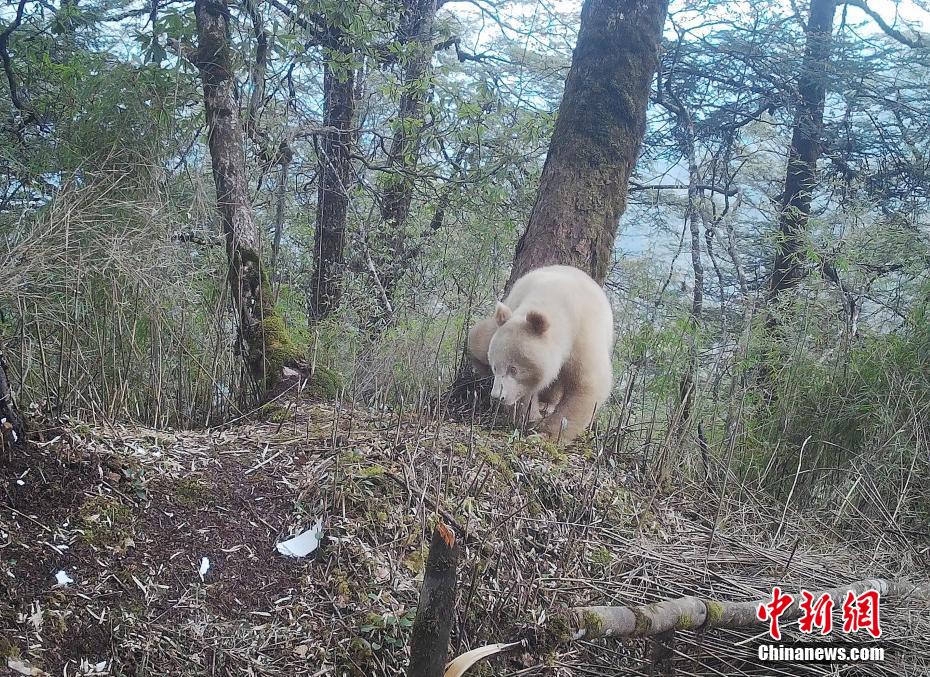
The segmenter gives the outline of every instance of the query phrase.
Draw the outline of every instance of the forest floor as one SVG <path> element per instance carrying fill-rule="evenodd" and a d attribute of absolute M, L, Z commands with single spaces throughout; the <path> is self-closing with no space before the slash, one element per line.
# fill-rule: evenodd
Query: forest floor
<path fill-rule="evenodd" d="M 740 487 L 673 481 L 660 491 L 648 478 L 635 444 L 620 450 L 589 441 L 561 450 L 534 440 L 408 414 L 303 402 L 265 409 L 264 416 L 205 431 L 158 431 L 126 425 L 91 426 L 74 422 L 48 428 L 26 450 L 0 462 L 0 673 L 150 675 L 403 675 L 431 524 L 438 511 L 464 541 L 452 653 L 525 636 L 557 605 L 638 604 L 691 594 L 719 600 L 750 600 L 768 596 L 776 582 L 788 590 L 825 588 L 871 576 L 927 580 L 927 552 L 886 533 L 835 532 L 821 516 L 795 514 Z M 526 650 L 492 660 L 475 675 L 598 675 L 647 674 L 648 641 L 580 642 L 542 656 Z M 680 674 L 840 674 L 836 665 L 760 664 L 755 657 L 760 628 L 679 634 L 674 658 Z M 886 661 L 848 667 L 843 674 L 930 675 L 930 615 L 920 601 L 883 600 L 881 615 Z M 278 553 L 276 544 L 313 526 L 322 517 L 323 536 L 319 549 L 299 560 Z M 834 630 L 829 640 L 867 642 L 868 635 L 846 636 Z M 795 624 L 784 629 L 787 641 L 800 639 Z"/>

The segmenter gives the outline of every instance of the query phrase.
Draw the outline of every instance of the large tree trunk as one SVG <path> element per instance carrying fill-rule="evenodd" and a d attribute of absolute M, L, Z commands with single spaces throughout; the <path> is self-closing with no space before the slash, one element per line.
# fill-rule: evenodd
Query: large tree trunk
<path fill-rule="evenodd" d="M 248 193 L 244 152 L 244 136 L 235 94 L 235 82 L 228 38 L 229 12 L 226 0 L 197 0 L 195 4 L 198 44 L 194 57 L 202 79 L 210 156 L 216 192 L 217 206 L 225 237 L 228 265 L 228 281 L 239 319 L 239 349 L 249 372 L 260 393 L 275 382 L 285 361 L 294 358 L 294 348 L 274 307 L 273 298 L 259 252 L 259 241 Z"/>
<path fill-rule="evenodd" d="M 628 181 L 634 167 L 645 128 L 646 110 L 652 81 L 658 65 L 659 44 L 667 10 L 667 0 L 585 0 L 582 10 L 579 34 L 537 196 L 526 230 L 519 241 L 507 290 L 527 271 L 549 264 L 570 264 L 589 272 L 599 282 L 605 281 L 619 219 L 625 209 Z"/>
<path fill-rule="evenodd" d="M 387 158 L 388 174 L 381 204 L 381 219 L 385 243 L 388 250 L 385 257 L 385 263 L 378 272 L 388 301 L 392 301 L 395 289 L 407 266 L 408 255 L 416 245 L 408 241 L 405 230 L 414 191 L 414 173 L 419 161 L 422 131 L 424 123 L 424 107 L 430 89 L 429 78 L 430 66 L 434 51 L 432 32 L 437 6 L 436 0 L 405 0 L 398 35 L 399 40 L 405 45 L 406 58 L 397 118 L 393 125 L 393 136 Z"/>
<path fill-rule="evenodd" d="M 668 6 L 667 0 L 585 0 L 581 14 L 581 25 L 535 203 L 527 227 L 518 242 L 511 274 L 504 291 L 506 295 L 517 279 L 534 268 L 552 264 L 573 265 L 591 274 L 599 283 L 605 282 L 619 219 L 625 209 L 628 184 L 645 130 L 646 112 L 651 85 L 659 63 L 659 46 Z M 450 413 L 467 414 L 484 405 L 490 393 L 490 379 L 477 374 L 464 354 L 457 378 L 446 395 Z"/>
<path fill-rule="evenodd" d="M 832 28 L 837 5 L 836 0 L 812 0 L 807 31 L 807 42 L 799 76 L 797 106 L 788 158 L 775 258 L 770 282 L 769 299 L 774 301 L 780 293 L 797 285 L 805 272 L 804 240 L 808 229 L 812 191 L 816 184 L 816 164 L 820 155 L 826 84 L 826 73 L 830 60 L 832 44 Z"/>
<path fill-rule="evenodd" d="M 352 181 L 352 153 L 355 137 L 354 123 L 356 103 L 354 72 L 350 65 L 331 61 L 324 66 L 324 114 L 323 125 L 329 129 L 324 133 L 319 149 L 319 181 L 317 211 L 317 223 L 314 245 L 315 265 L 312 277 L 309 302 L 311 321 L 319 321 L 331 315 L 340 305 L 345 265 L 345 251 L 347 216 L 349 201 L 349 187 Z"/>

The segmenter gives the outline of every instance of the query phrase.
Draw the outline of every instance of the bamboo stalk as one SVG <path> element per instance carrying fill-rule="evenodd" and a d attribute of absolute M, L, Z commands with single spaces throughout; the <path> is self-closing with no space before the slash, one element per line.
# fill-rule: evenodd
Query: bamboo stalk
<path fill-rule="evenodd" d="M 653 636 L 671 630 L 705 630 L 715 628 L 738 628 L 762 624 L 756 614 L 759 605 L 767 603 L 768 599 L 740 602 L 720 602 L 688 596 L 637 607 L 615 606 L 578 607 L 569 610 L 565 618 L 570 629 L 570 640 L 589 639 L 601 637 L 638 637 Z M 900 598 L 915 597 L 930 601 L 930 584 L 917 585 L 900 581 L 876 578 L 862 580 L 812 593 L 816 599 L 827 593 L 836 605 L 840 604 L 848 591 L 858 595 L 868 590 L 877 590 L 881 595 Z M 793 603 L 779 616 L 783 620 L 794 620 L 801 617 L 800 596 L 795 594 Z"/>
<path fill-rule="evenodd" d="M 544 643 L 559 644 L 599 638 L 643 637 L 667 636 L 676 630 L 706 630 L 716 628 L 738 628 L 762 624 L 756 614 L 758 607 L 771 601 L 767 599 L 741 602 L 716 601 L 687 596 L 636 607 L 618 606 L 601 606 L 575 607 L 553 616 Z M 871 578 L 811 593 L 817 599 L 826 593 L 838 606 L 849 591 L 857 595 L 870 590 L 878 591 L 880 595 L 900 599 L 916 598 L 930 602 L 930 583 L 913 584 L 905 581 Z M 472 665 L 495 654 L 515 649 L 520 643 L 492 645 L 466 652 L 474 660 L 452 662 L 449 667 L 456 663 L 456 670 L 446 673 L 446 677 L 462 675 Z M 800 595 L 796 596 L 779 618 L 786 621 L 795 620 L 801 616 Z"/>

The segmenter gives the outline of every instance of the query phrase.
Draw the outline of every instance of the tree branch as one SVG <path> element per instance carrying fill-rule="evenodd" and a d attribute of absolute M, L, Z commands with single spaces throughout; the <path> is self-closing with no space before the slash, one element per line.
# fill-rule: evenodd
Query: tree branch
<path fill-rule="evenodd" d="M 689 186 L 682 184 L 645 184 L 630 181 L 628 192 L 632 193 L 647 190 L 687 190 Z M 734 188 L 727 188 L 718 186 L 711 184 L 696 184 L 694 188 L 711 192 L 715 192 L 726 196 L 733 197 L 738 194 L 738 190 Z"/>
<path fill-rule="evenodd" d="M 199 68 L 200 60 L 200 54 L 198 48 L 186 42 L 180 41 L 169 36 L 166 40 L 166 47 L 175 53 L 188 61 L 195 66 Z"/>
<path fill-rule="evenodd" d="M 309 37 L 319 45 L 324 46 L 333 46 L 333 41 L 329 33 L 324 20 L 319 17 L 312 17 L 308 18 L 281 0 L 268 0 L 271 5 L 283 13 L 298 26 L 309 32 Z"/>
<path fill-rule="evenodd" d="M 276 165 L 287 165 L 293 158 L 293 151 L 286 138 L 281 139 L 276 149 L 268 131 L 261 128 L 259 121 L 265 96 L 265 83 L 269 45 L 268 36 L 258 8 L 253 0 L 243 0 L 243 4 L 251 19 L 256 42 L 255 59 L 249 72 L 252 82 L 252 90 L 248 105 L 245 122 L 246 133 L 257 148 L 259 156 L 266 169 Z"/>
<path fill-rule="evenodd" d="M 24 125 L 35 119 L 35 113 L 21 98 L 16 81 L 16 77 L 12 67 L 12 61 L 8 49 L 8 44 L 10 36 L 21 24 L 27 0 L 19 0 L 15 17 L 8 27 L 0 35 L 0 57 L 7 80 L 10 93 L 10 97 L 14 107 L 24 115 Z"/>
<path fill-rule="evenodd" d="M 486 52 L 478 54 L 465 51 L 461 46 L 461 38 L 458 36 L 453 36 L 434 44 L 434 51 L 439 51 L 454 47 L 458 61 L 462 63 L 469 61 L 479 62 L 490 61 L 495 61 L 501 63 L 508 64 L 513 63 L 507 59 Z"/>
<path fill-rule="evenodd" d="M 927 46 L 923 36 L 916 33 L 914 37 L 908 37 L 890 25 L 876 12 L 868 6 L 866 0 L 845 0 L 844 4 L 858 8 L 875 21 L 878 25 L 888 36 L 905 45 L 914 48 L 922 48 Z"/>

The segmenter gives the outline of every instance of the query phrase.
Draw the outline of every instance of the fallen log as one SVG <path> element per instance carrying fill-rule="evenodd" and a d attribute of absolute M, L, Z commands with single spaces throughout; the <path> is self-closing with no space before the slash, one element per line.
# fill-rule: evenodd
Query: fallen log
<path fill-rule="evenodd" d="M 544 650 L 560 644 L 597 638 L 652 637 L 680 630 L 703 631 L 716 628 L 737 628 L 766 624 L 757 617 L 757 609 L 771 600 L 765 599 L 742 602 L 714 601 L 692 596 L 688 596 L 636 607 L 618 606 L 591 606 L 570 608 L 551 617 L 537 649 Z M 817 599 L 826 593 L 837 606 L 850 590 L 856 595 L 873 589 L 883 596 L 901 599 L 916 598 L 930 602 L 930 583 L 915 584 L 903 581 L 874 578 L 865 579 L 811 594 Z M 525 646 L 525 642 L 493 645 L 497 650 L 489 652 L 490 647 L 482 647 L 465 653 L 447 666 L 445 677 L 458 677 L 464 674 L 472 665 L 493 655 Z M 788 622 L 801 617 L 800 595 L 795 595 L 791 604 L 779 618 Z"/>
<path fill-rule="evenodd" d="M 696 597 L 683 597 L 638 607 L 618 607 L 602 606 L 580 607 L 569 610 L 567 617 L 570 635 L 567 640 L 591 639 L 602 637 L 638 637 L 651 636 L 670 630 L 705 630 L 715 628 L 738 628 L 762 624 L 757 615 L 758 607 L 770 600 L 765 599 L 745 602 L 723 602 L 707 600 Z M 922 586 L 886 579 L 865 579 L 811 594 L 817 599 L 826 593 L 838 607 L 849 590 L 858 595 L 868 590 L 876 590 L 881 596 L 902 597 L 913 596 L 930 599 L 930 583 Z M 800 596 L 796 594 L 791 604 L 779 617 L 786 622 L 801 617 Z"/>

